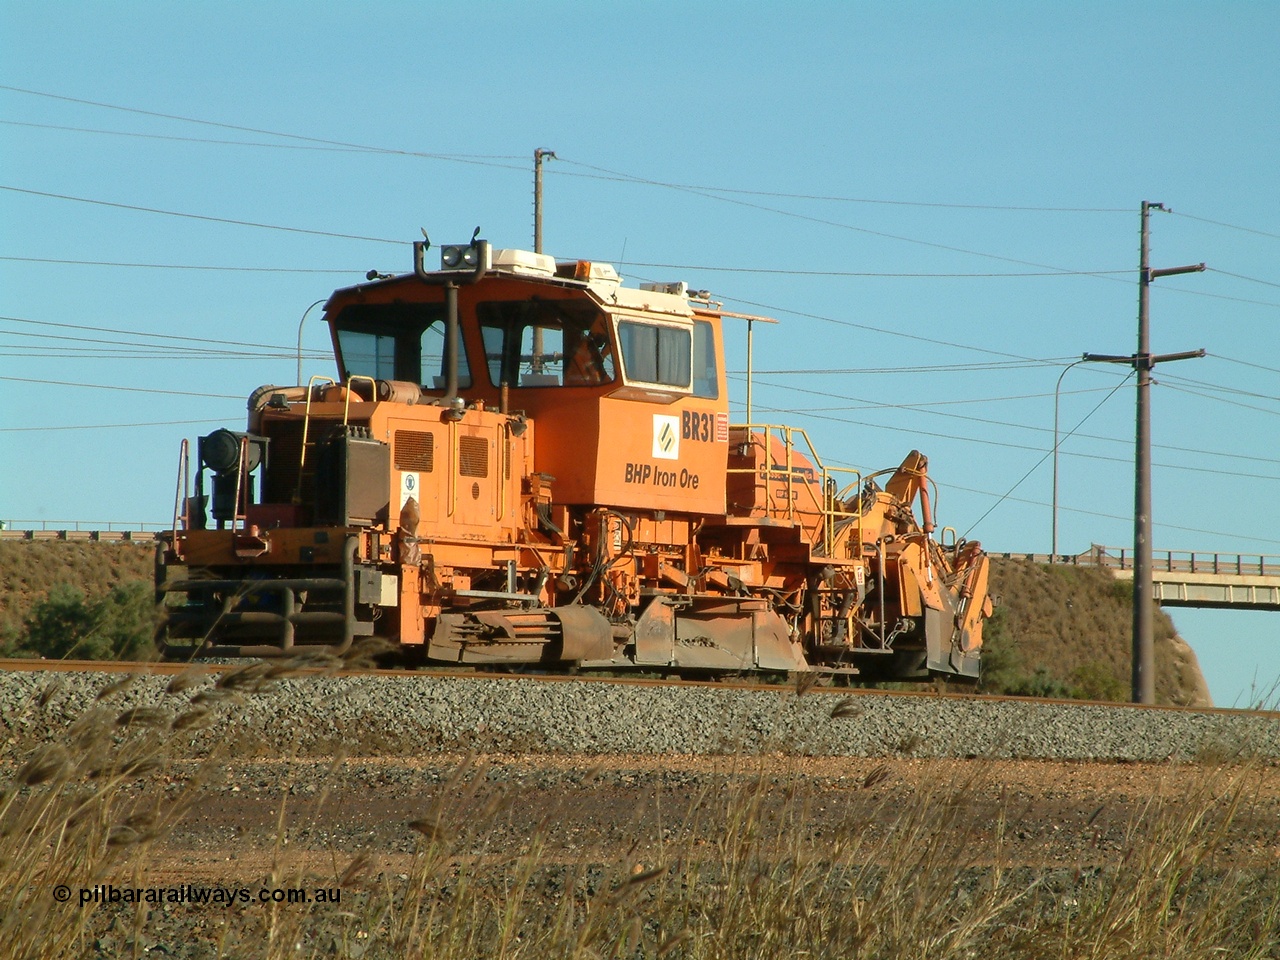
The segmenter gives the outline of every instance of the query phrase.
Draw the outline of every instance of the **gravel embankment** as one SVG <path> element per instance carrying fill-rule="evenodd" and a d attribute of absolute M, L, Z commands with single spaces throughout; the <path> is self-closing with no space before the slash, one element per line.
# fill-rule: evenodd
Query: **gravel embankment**
<path fill-rule="evenodd" d="M 824 692 L 798 696 L 792 688 L 756 692 L 708 686 L 630 686 L 598 681 L 541 682 L 514 678 L 318 677 L 279 680 L 270 691 L 244 694 L 242 701 L 214 704 L 210 729 L 181 736 L 238 740 L 240 754 L 319 756 L 342 745 L 348 755 L 421 755 L 449 751 L 577 754 L 770 754 L 871 757 L 897 755 L 1068 760 L 1160 761 L 1171 758 L 1222 757 L 1238 749 L 1259 757 L 1280 758 L 1280 713 L 1152 709 L 1002 701 L 946 696 L 907 696 L 859 692 L 845 696 Z M 57 738 L 119 674 L 33 672 L 0 674 L 0 732 L 9 747 Z M 170 676 L 144 676 L 100 701 L 112 713 L 139 706 L 162 707 L 176 715 L 191 708 L 190 698 L 214 685 L 209 676 L 177 695 L 165 693 Z M 41 708 L 36 701 L 52 682 L 59 685 Z"/>

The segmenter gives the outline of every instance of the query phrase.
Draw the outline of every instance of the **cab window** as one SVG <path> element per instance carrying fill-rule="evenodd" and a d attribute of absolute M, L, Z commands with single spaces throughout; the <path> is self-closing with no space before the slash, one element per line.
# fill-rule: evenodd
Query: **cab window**
<path fill-rule="evenodd" d="M 693 339 L 693 394 L 698 397 L 718 400 L 718 372 L 713 328 L 709 321 L 699 320 L 694 322 Z"/>
<path fill-rule="evenodd" d="M 589 302 L 574 300 L 534 300 L 479 303 L 477 310 L 490 382 L 496 387 L 504 383 L 512 387 L 590 386 L 612 382 L 616 374 L 606 315 Z"/>
<path fill-rule="evenodd" d="M 345 376 L 359 375 L 385 380 L 399 380 L 417 383 L 428 390 L 444 389 L 447 373 L 444 367 L 445 314 L 442 304 L 356 304 L 343 309 L 336 322 L 338 345 Z M 465 351 L 460 342 L 458 380 L 460 387 L 470 387 L 471 379 Z"/>
<path fill-rule="evenodd" d="M 691 365 L 692 337 L 689 328 L 651 324 L 625 320 L 618 323 L 619 343 L 628 380 L 674 387 L 687 390 L 692 386 Z"/>

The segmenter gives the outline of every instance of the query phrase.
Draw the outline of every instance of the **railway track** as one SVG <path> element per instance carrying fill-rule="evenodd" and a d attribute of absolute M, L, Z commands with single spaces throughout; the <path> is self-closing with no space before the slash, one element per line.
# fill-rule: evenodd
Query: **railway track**
<path fill-rule="evenodd" d="M 586 673 L 568 674 L 480 670 L 448 667 L 381 668 L 363 667 L 334 669 L 288 665 L 287 661 L 268 661 L 271 667 L 280 668 L 285 678 L 326 677 L 350 679 L 426 678 L 442 681 L 494 681 L 533 684 L 599 684 L 624 688 L 664 688 L 733 693 L 746 692 L 844 698 L 893 698 L 1028 705 L 1079 706 L 1119 710 L 1259 716 L 1280 718 L 1280 709 L 1197 707 L 1163 704 L 1157 705 L 1000 695 L 951 690 L 892 690 L 831 685 L 829 678 L 803 673 L 785 682 L 769 683 L 750 678 L 691 679 L 686 677 L 623 676 Z M 163 661 L 124 661 L 52 660 L 0 658 L 0 674 L 42 672 L 91 675 L 102 674 L 172 677 L 189 671 L 217 676 L 261 661 L 248 660 L 198 661 L 190 663 Z"/>

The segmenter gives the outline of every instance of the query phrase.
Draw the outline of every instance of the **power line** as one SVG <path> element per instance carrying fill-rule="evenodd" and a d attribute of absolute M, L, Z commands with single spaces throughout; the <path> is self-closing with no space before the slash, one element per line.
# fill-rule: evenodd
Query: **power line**
<path fill-rule="evenodd" d="M 217 419 L 206 419 L 100 424 L 41 426 L 16 427 L 0 428 L 0 433 L 65 431 L 166 426 L 178 426 L 215 423 L 226 423 L 227 417 Z"/>
<path fill-rule="evenodd" d="M 51 385 L 109 390 L 120 392 L 135 392 L 176 396 L 222 399 L 243 400 L 243 397 L 228 395 L 170 390 L 114 385 L 110 385 L 28 378 L 0 376 L 0 380 L 14 382 L 44 385 Z"/>
<path fill-rule="evenodd" d="M 1207 356 L 1248 367 L 1274 373 L 1280 374 L 1280 368 L 1266 366 L 1225 356 L 1220 354 L 1208 353 Z"/>
<path fill-rule="evenodd" d="M 1119 275 L 1132 273 L 1131 268 L 1111 270 L 1077 271 L 1067 270 L 1053 270 L 1037 272 L 980 273 L 934 272 L 871 272 L 812 270 L 758 267 L 724 267 L 720 266 L 619 261 L 618 265 L 643 268 L 795 276 L 862 278 L 950 279 L 979 278 L 1028 278 Z"/>
<path fill-rule="evenodd" d="M 755 375 L 844 375 L 934 373 L 939 372 L 1000 372 L 1017 369 L 1028 369 L 1061 364 L 1076 357 L 1064 357 L 1022 361 L 1005 361 L 965 364 L 916 365 L 895 367 L 865 368 L 789 369 L 776 369 L 754 370 Z M 730 370 L 734 374 L 744 374 L 744 370 Z"/>
<path fill-rule="evenodd" d="M 981 347 L 953 342 L 927 336 L 907 333 L 860 323 L 792 309 L 785 307 L 725 295 L 724 300 L 777 314 L 784 314 L 807 319 L 812 319 L 833 324 L 934 345 L 947 347 L 1031 363 L 1040 363 L 1038 359 Z"/>
<path fill-rule="evenodd" d="M 146 349 L 145 345 L 96 348 L 86 347 L 46 347 L 4 344 L 0 356 L 33 360 L 76 359 L 104 360 L 109 359 L 152 360 L 195 362 L 248 361 L 272 362 L 279 360 L 295 361 L 297 352 L 246 354 L 218 352 L 204 354 L 197 351 L 185 351 L 180 348 L 166 348 L 158 347 L 153 350 Z M 310 351 L 303 351 L 303 360 L 318 362 L 332 359 L 331 355 Z"/>
<path fill-rule="evenodd" d="M 1075 274 L 1075 271 L 1047 264 L 973 250 L 966 248 L 903 236 L 794 212 L 689 188 L 685 188 L 640 178 L 632 178 L 637 182 L 679 190 L 706 198 L 813 223 L 886 239 L 890 239 L 966 255 L 1037 268 L 1060 273 Z M 1124 282 L 1117 277 L 1101 276 L 1101 278 Z"/>
<path fill-rule="evenodd" d="M 109 136 L 212 145 L 239 146 L 272 149 L 327 152 L 361 153 L 376 152 L 365 148 L 354 147 L 327 146 L 316 144 L 290 143 L 273 143 L 215 139 L 144 133 L 130 131 L 110 130 L 8 120 L 0 120 L 0 124 L 12 126 Z"/>
<path fill-rule="evenodd" d="M 894 200 L 825 195 L 816 195 L 673 183 L 643 178 L 574 160 L 557 156 L 557 160 L 597 172 L 591 179 L 636 183 L 686 191 L 702 191 L 742 195 L 845 203 L 989 211 L 1083 213 L 1132 213 L 1128 208 L 1105 208 L 1026 206 Z M 557 176 L 574 176 L 570 172 L 555 170 Z"/>
<path fill-rule="evenodd" d="M 678 190 L 842 203 L 950 209 L 1016 212 L 1098 213 L 1130 213 L 1125 208 L 1067 207 L 956 203 L 806 194 L 672 183 L 634 176 L 583 162 L 559 157 L 564 163 L 596 172 L 588 175 L 557 169 L 552 172 L 557 176 L 636 183 Z M 299 141 L 318 148 L 397 155 L 461 162 L 481 163 L 488 161 L 524 161 L 524 156 L 440 153 L 413 151 L 297 134 L 147 110 L 5 85 L 0 85 L 1 90 L 134 114 Z M 160 135 L 35 124 L 21 124 L 28 126 L 44 126 L 76 132 L 144 137 L 156 137 Z M 164 139 L 183 139 L 220 144 L 270 147 L 283 145 L 175 138 Z M 523 171 L 524 167 L 490 164 Z"/>
<path fill-rule="evenodd" d="M 848 400 L 857 405 L 824 408 L 806 407 L 808 411 L 829 411 L 875 409 L 892 409 L 929 411 L 933 408 L 947 406 L 964 406 L 976 404 L 1019 401 L 1030 399 L 1040 399 L 1061 395 L 1079 395 L 1112 389 L 1108 387 L 1083 388 L 1067 391 L 987 397 L 969 397 L 946 400 L 903 403 L 884 402 L 774 383 L 766 383 L 765 386 L 834 399 Z M 957 414 L 952 416 L 988 424 L 1018 427 L 1024 429 L 1051 432 L 1051 428 L 1039 427 L 972 417 L 966 417 Z M 745 382 L 745 377 L 732 375 L 731 379 Z"/>
<path fill-rule="evenodd" d="M 1206 267 L 1206 271 L 1238 279 L 1256 283 L 1276 288 L 1280 288 L 1280 283 L 1247 276 L 1211 267 Z"/>
<path fill-rule="evenodd" d="M 275 348 L 278 352 L 269 354 L 254 352 L 230 350 L 216 350 L 200 347 L 189 347 L 172 344 L 153 344 L 95 338 L 1 330 L 0 336 L 17 337 L 72 343 L 100 344 L 110 347 L 113 351 L 106 351 L 99 348 L 82 348 L 82 355 L 120 355 L 113 352 L 126 349 L 131 351 L 144 350 L 148 351 L 144 356 L 221 359 L 291 358 L 296 356 L 296 350 L 287 350 L 283 347 Z M 7 348 L 25 351 L 39 351 L 46 348 L 37 345 L 7 344 Z M 311 359 L 329 356 L 315 351 L 309 351 Z M 78 348 L 62 348 L 71 351 Z"/>
<path fill-rule="evenodd" d="M 965 532 L 965 537 L 1015 491 L 1024 481 L 1053 455 L 1055 449 L 1060 448 L 1061 440 L 1055 448 L 1052 448 L 1042 457 L 980 516 L 977 520 L 973 522 Z M 1072 434 L 1090 418 L 1128 381 L 1128 376 L 1112 388 L 1085 417 L 1080 420 L 1075 427 L 1064 436 L 1062 440 L 1069 439 Z"/>
<path fill-rule="evenodd" d="M 224 355 L 198 356 L 186 353 L 138 353 L 112 349 L 97 350 L 67 348 L 43 351 L 28 347 L 25 351 L 12 348 L 0 351 L 0 357 L 6 357 L 47 360 L 57 359 L 148 360 L 199 362 L 212 362 L 256 360 L 267 362 L 282 360 L 295 361 L 297 353 L 249 355 L 244 356 Z M 314 361 L 332 359 L 327 355 L 309 355 L 304 352 L 303 359 Z"/>
<path fill-rule="evenodd" d="M 1155 521 L 1152 526 L 1166 529 L 1271 544 L 1280 544 L 1280 541 L 1258 536 L 1252 533 L 1248 534 L 1232 533 L 1178 525 Z M 1088 510 L 1082 508 L 1059 505 L 1059 510 L 1104 519 L 1132 522 L 1132 515 L 1124 516 Z M 937 481 L 940 487 L 951 489 L 988 497 L 997 497 L 1002 496 L 996 492 L 967 487 L 946 481 Z M 1031 506 L 1050 507 L 1050 503 L 1042 501 L 1008 496 L 1009 501 Z"/>
<path fill-rule="evenodd" d="M 193 356 L 188 353 L 129 353 L 114 351 L 89 352 L 85 351 L 72 351 L 37 353 L 12 351 L 0 351 L 0 357 L 19 357 L 25 360 L 91 360 L 95 358 L 102 360 L 136 360 L 191 361 L 201 364 L 210 364 L 221 361 L 231 361 L 244 362 L 247 357 L 235 357 L 221 356 L 201 357 Z M 277 357 L 265 354 L 250 358 L 264 362 L 283 360 L 294 361 L 297 357 L 296 353 L 281 353 Z M 303 360 L 325 360 L 329 357 L 310 357 L 303 355 Z"/>
<path fill-rule="evenodd" d="M 1240 408 L 1273 415 L 1280 415 L 1279 411 L 1231 400 L 1203 391 L 1162 381 L 1163 385 L 1168 389 Z"/>
<path fill-rule="evenodd" d="M 897 404 L 885 402 L 866 401 L 853 404 L 827 407 L 807 406 L 805 410 L 827 412 L 888 409 L 929 412 L 935 408 L 953 406 L 969 406 L 992 403 L 1001 403 L 1053 397 L 1054 393 L 1035 393 L 1033 394 L 1007 395 L 991 397 L 979 397 Z M 1050 428 L 1039 427 L 973 417 L 965 417 L 974 421 L 994 425 L 1003 425 L 1049 433 Z M 1062 391 L 1066 395 L 1081 395 L 1106 391 L 1109 386 Z M 1113 438 L 1095 437 L 1093 439 L 1111 440 Z M 792 388 L 774 385 L 787 390 Z"/>
<path fill-rule="evenodd" d="M 1053 432 L 1048 428 L 921 408 L 921 405 L 903 404 L 889 404 L 791 386 L 787 386 L 789 392 L 852 400 L 865 404 L 865 409 L 897 409 L 992 426 L 1004 427 L 1046 433 Z M 760 407 L 771 412 L 782 412 L 797 416 L 882 429 L 899 430 L 903 428 L 825 415 L 810 409 Z M 1153 465 L 1167 469 L 1210 474 L 1217 476 L 1233 476 L 1243 479 L 1280 480 L 1280 476 L 1252 474 L 1179 464 L 1157 463 Z M 1041 453 L 1041 447 L 970 436 L 965 441 Z M 1111 463 L 1131 463 L 1130 459 L 1097 454 L 1069 452 L 1065 456 Z M 912 433 L 954 440 L 956 435 L 931 432 L 912 427 Z M 1112 442 L 1125 442 L 1112 438 L 1081 435 L 1094 439 Z M 1194 450 L 1197 455 L 1215 455 L 1208 451 Z M 1232 454 L 1222 454 L 1227 457 L 1238 458 Z M 1161 449 L 1181 449 L 1162 446 Z M 1127 381 L 1127 376 L 1117 387 Z"/>
<path fill-rule="evenodd" d="M 290 350 L 292 356 L 292 348 L 279 345 L 195 337 L 179 335 L 155 333 L 144 331 L 74 324 L 61 322 L 41 321 L 0 315 L 0 321 L 5 321 L 36 326 L 119 334 L 127 336 L 138 336 L 159 339 L 225 346 L 247 347 L 270 350 Z"/>
<path fill-rule="evenodd" d="M 1253 228 L 1233 224 L 1192 215 L 1173 210 L 1169 210 L 1168 212 L 1176 216 L 1217 226 L 1275 239 L 1280 239 L 1280 234 L 1272 233 Z"/>
<path fill-rule="evenodd" d="M 181 270 L 311 274 L 346 274 L 363 272 L 355 269 L 256 267 L 173 264 L 97 261 L 10 256 L 0 256 L 3 261 L 69 265 Z"/>
<path fill-rule="evenodd" d="M 160 209 L 22 188 L 9 185 L 0 185 L 0 189 L 23 194 L 154 214 L 241 226 L 342 239 L 403 245 L 403 241 L 270 224 Z"/>
<path fill-rule="evenodd" d="M 383 154 L 397 154 L 427 158 L 472 162 L 495 160 L 520 160 L 524 157 L 463 154 L 437 154 L 394 149 L 270 130 L 159 112 L 38 91 L 6 85 L 0 85 L 1 90 L 152 117 L 288 139 L 315 144 L 353 149 L 359 151 Z"/>
<path fill-rule="evenodd" d="M 687 269 L 821 276 L 880 276 L 913 278 L 940 277 L 1095 276 L 1113 280 L 1128 270 L 1079 271 L 893 234 L 733 199 L 725 194 L 844 203 L 1017 212 L 1127 213 L 1125 208 L 1071 207 L 952 203 L 794 193 L 675 183 L 633 175 L 562 157 L 564 163 L 597 172 L 583 175 L 559 169 L 555 174 L 634 183 L 687 192 L 780 215 L 867 234 L 995 260 L 1042 268 L 1049 273 L 965 274 L 860 273 L 827 271 L 805 271 L 701 266 Z M 0 84 L 2 90 L 146 116 L 216 127 L 297 141 L 310 147 L 483 164 L 521 171 L 523 167 L 488 162 L 524 159 L 511 155 L 452 154 L 405 150 L 284 132 L 136 108 Z M 400 242 L 381 238 L 362 237 L 184 213 L 5 187 L 19 192 L 161 214 L 315 235 L 389 243 Z M 0 121 L 13 124 L 89 133 L 183 140 L 245 146 L 278 147 L 287 145 L 172 137 L 152 134 Z M 1189 219 L 1278 239 L 1280 235 L 1198 216 L 1169 211 Z M 1191 294 L 1279 308 L 1279 304 L 1194 291 L 1183 291 Z M 1275 283 L 1219 270 L 1224 275 L 1278 287 Z M 635 263 L 639 267 L 670 268 L 674 265 Z"/>
<path fill-rule="evenodd" d="M 1280 308 L 1280 303 L 1268 301 L 1263 301 L 1203 291 L 1190 290 L 1184 287 L 1169 287 L 1163 289 L 1167 292 L 1244 304 Z"/>
<path fill-rule="evenodd" d="M 1280 402 L 1280 397 L 1272 394 L 1267 394 L 1244 390 L 1176 375 L 1166 374 L 1160 378 L 1167 385 L 1172 383 L 1195 386 L 1211 390 L 1234 395 Z"/>

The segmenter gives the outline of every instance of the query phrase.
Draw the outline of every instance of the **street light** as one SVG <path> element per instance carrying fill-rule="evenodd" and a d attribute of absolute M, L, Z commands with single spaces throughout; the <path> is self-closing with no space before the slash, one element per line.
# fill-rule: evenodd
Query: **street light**
<path fill-rule="evenodd" d="M 1065 374 L 1073 367 L 1090 360 L 1090 356 L 1086 353 L 1082 358 L 1071 363 L 1064 368 L 1059 377 L 1055 388 L 1054 419 L 1053 468 L 1052 493 L 1052 534 L 1050 564 L 1056 564 L 1058 553 L 1058 483 L 1059 417 L 1060 390 Z"/>
<path fill-rule="evenodd" d="M 327 298 L 322 298 L 311 304 L 304 312 L 298 326 L 297 343 L 297 384 L 302 385 L 302 345 L 303 325 L 309 312 L 320 304 L 326 302 Z"/>

